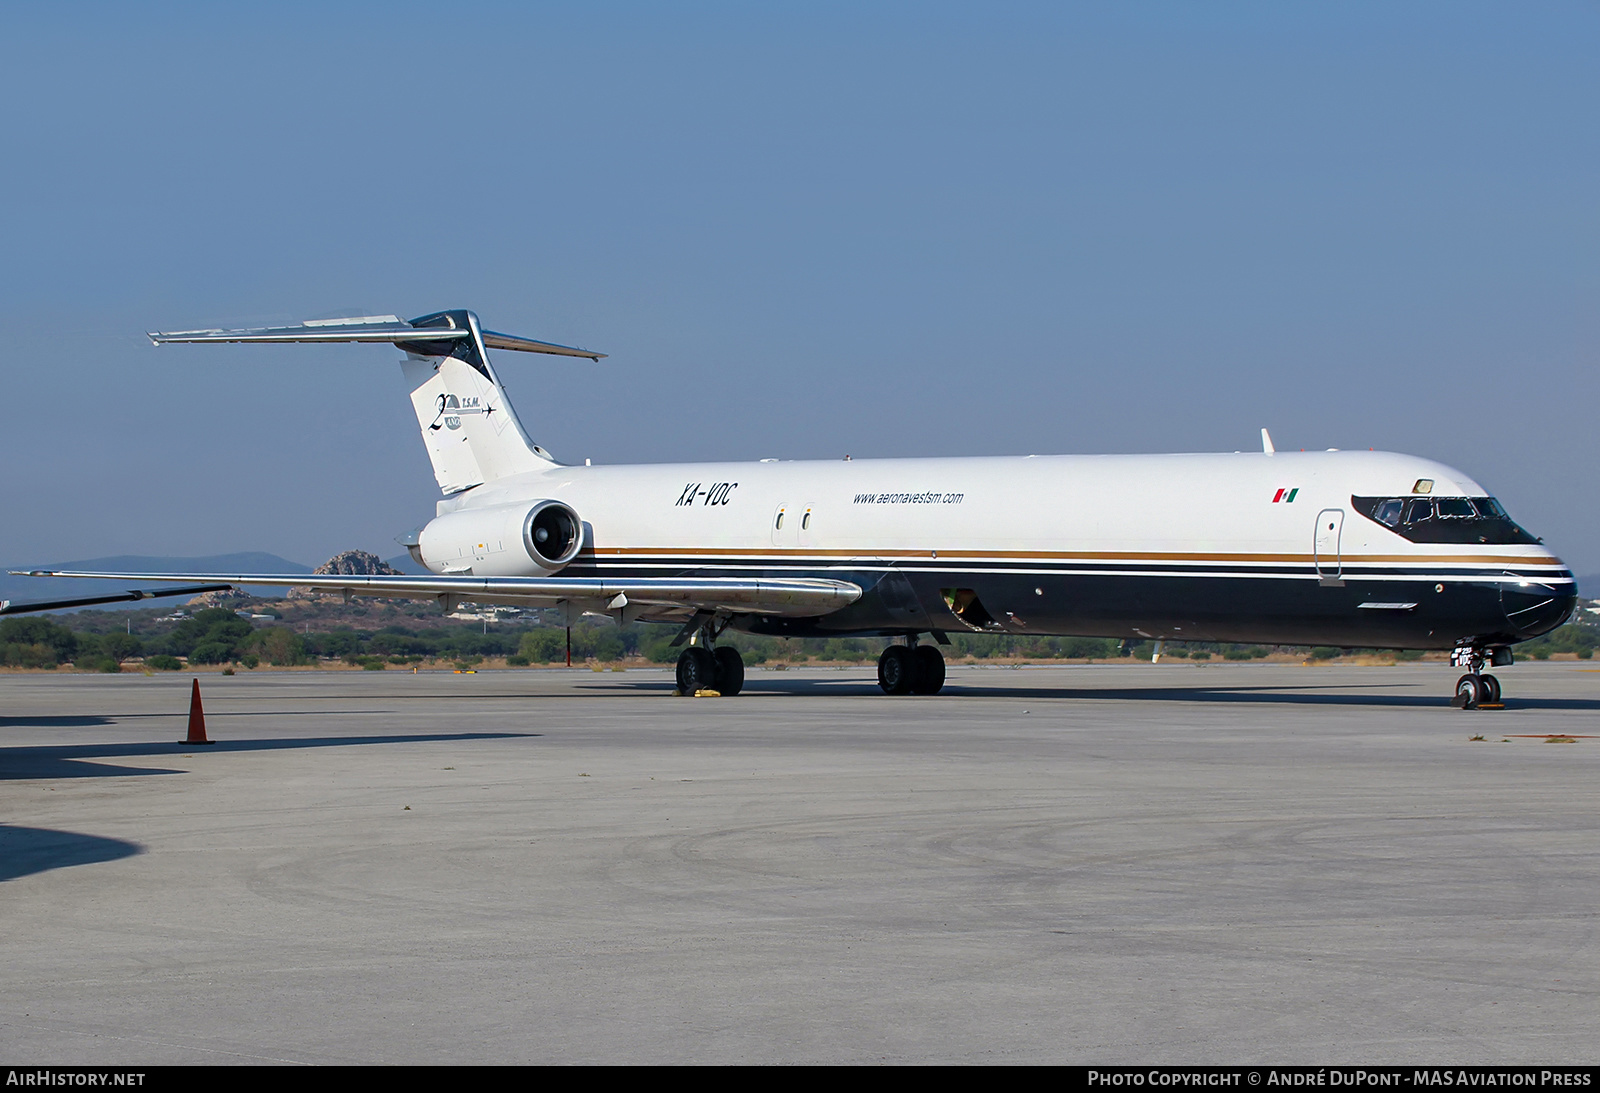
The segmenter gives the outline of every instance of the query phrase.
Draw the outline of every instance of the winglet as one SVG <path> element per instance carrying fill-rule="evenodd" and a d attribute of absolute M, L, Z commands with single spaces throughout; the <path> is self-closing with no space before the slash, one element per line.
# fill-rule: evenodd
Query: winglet
<path fill-rule="evenodd" d="M 1267 428 L 1263 427 L 1261 430 L 1261 435 L 1263 450 L 1263 454 L 1274 454 L 1276 451 Z"/>

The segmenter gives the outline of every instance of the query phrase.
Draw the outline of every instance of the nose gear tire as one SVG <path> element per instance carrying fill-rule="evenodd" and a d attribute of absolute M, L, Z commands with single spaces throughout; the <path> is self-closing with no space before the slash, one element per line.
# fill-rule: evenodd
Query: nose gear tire
<path fill-rule="evenodd" d="M 1460 709 L 1475 709 L 1484 699 L 1485 690 L 1481 677 L 1470 673 L 1459 678 L 1457 685 L 1455 696 L 1450 705 Z"/>

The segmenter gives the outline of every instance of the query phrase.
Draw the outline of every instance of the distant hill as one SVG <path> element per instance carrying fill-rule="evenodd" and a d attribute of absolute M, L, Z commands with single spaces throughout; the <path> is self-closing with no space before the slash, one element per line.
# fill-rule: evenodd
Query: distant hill
<path fill-rule="evenodd" d="M 385 560 L 387 564 L 406 575 L 425 576 L 433 575 L 429 571 L 414 561 L 407 552 Z"/>
<path fill-rule="evenodd" d="M 64 569 L 164 573 L 194 572 L 199 573 L 255 572 L 262 573 L 308 574 L 313 567 L 264 552 L 242 552 L 233 554 L 198 557 L 115 556 L 73 561 L 34 562 L 4 566 L 5 570 Z M 12 575 L 0 572 L 0 599 L 19 601 L 62 599 L 124 590 L 140 584 L 123 585 L 106 580 L 38 578 Z M 287 595 L 287 588 L 252 588 L 250 592 L 267 598 Z M 126 605 L 116 604 L 111 609 L 123 609 Z"/>

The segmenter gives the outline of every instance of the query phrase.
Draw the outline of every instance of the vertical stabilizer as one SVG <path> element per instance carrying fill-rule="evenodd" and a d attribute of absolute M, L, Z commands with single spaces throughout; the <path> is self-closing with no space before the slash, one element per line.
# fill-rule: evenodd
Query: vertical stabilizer
<path fill-rule="evenodd" d="M 401 364 L 422 434 L 440 489 L 450 495 L 491 480 L 552 465 L 555 460 L 528 439 L 491 366 L 475 316 L 469 311 L 450 311 L 411 320 L 414 328 L 468 329 L 471 336 L 448 341 L 400 343 L 408 357 Z"/>

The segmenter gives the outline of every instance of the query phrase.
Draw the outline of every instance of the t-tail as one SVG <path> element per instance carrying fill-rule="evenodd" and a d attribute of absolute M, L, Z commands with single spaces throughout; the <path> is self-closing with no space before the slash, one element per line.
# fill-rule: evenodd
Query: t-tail
<path fill-rule="evenodd" d="M 153 343 L 198 342 L 388 342 L 407 353 L 402 366 L 423 439 L 441 490 L 448 496 L 495 479 L 555 465 L 554 458 L 527 436 L 495 373 L 487 352 L 488 348 L 601 359 L 605 354 L 483 330 L 474 312 L 459 309 L 432 313 L 406 322 L 393 315 L 307 321 L 296 326 L 150 333 Z"/>

